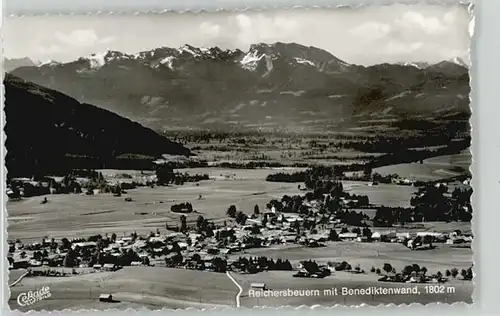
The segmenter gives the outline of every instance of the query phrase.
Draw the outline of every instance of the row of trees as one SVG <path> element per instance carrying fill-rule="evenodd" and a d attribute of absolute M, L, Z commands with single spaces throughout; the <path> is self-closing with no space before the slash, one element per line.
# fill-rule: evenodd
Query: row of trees
<path fill-rule="evenodd" d="M 206 219 L 201 215 L 199 215 L 196 220 L 196 228 L 195 226 L 196 231 L 206 237 L 210 237 L 214 236 L 214 230 L 217 228 L 214 222 L 210 221 Z M 181 215 L 180 218 L 181 225 L 179 229 L 180 232 L 185 233 L 189 230 L 187 223 L 187 218 L 185 215 Z M 168 224 L 166 224 L 167 228 L 168 229 L 169 229 Z"/>
<path fill-rule="evenodd" d="M 463 280 L 473 280 L 473 274 L 472 267 L 471 267 L 467 269 L 461 269 L 460 271 L 456 268 L 448 269 L 444 272 L 446 277 L 451 277 L 455 278 L 460 274 Z M 408 265 L 403 268 L 401 272 L 402 276 L 407 276 L 414 273 L 418 274 L 421 273 L 424 277 L 428 271 L 426 267 L 420 267 L 417 263 L 412 265 Z M 392 265 L 388 263 L 384 263 L 383 267 L 383 271 L 387 274 L 392 273 L 396 273 L 396 269 Z M 375 269 L 377 268 L 372 267 L 371 272 L 379 274 L 381 273 L 380 269 Z M 439 270 L 435 276 L 439 278 L 443 276 L 443 275 Z"/>
<path fill-rule="evenodd" d="M 472 188 L 468 186 L 460 186 L 455 188 L 450 196 L 447 195 L 448 191 L 448 187 L 444 185 L 431 185 L 420 188 L 412 197 L 410 203 L 412 208 L 392 207 L 379 207 L 374 218 L 374 225 L 379 226 L 391 226 L 396 223 L 403 224 L 411 222 L 434 221 L 458 221 L 469 222 L 472 218 L 472 209 L 471 200 Z"/>
<path fill-rule="evenodd" d="M 234 267 L 240 270 L 245 271 L 251 273 L 256 273 L 262 271 L 269 270 L 279 270 L 290 271 L 293 269 L 291 264 L 289 260 L 279 258 L 275 261 L 274 259 L 265 257 L 264 255 L 259 257 L 239 257 L 233 264 Z"/>
<path fill-rule="evenodd" d="M 371 240 L 372 235 L 372 231 L 367 227 L 361 227 L 363 228 L 357 227 L 351 228 L 351 232 L 363 237 L 365 237 L 369 240 Z M 328 240 L 333 241 L 340 241 L 339 235 L 335 229 L 330 229 Z M 347 227 L 342 227 L 340 233 L 341 234 L 348 233 L 349 231 Z"/>
<path fill-rule="evenodd" d="M 335 213 L 336 218 L 340 220 L 343 223 L 350 226 L 365 226 L 366 221 L 370 219 L 369 218 L 368 216 L 362 212 L 358 212 L 350 210 L 344 210 L 338 209 Z"/>

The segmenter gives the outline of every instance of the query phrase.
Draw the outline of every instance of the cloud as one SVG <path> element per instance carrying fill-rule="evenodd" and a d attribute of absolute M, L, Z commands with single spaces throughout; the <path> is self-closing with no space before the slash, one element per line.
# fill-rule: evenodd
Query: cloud
<path fill-rule="evenodd" d="M 80 58 L 83 54 L 89 54 L 101 49 L 100 45 L 108 44 L 116 40 L 114 37 L 99 37 L 94 29 L 76 29 L 68 32 L 56 31 L 53 33 L 49 33 L 45 36 L 37 40 L 32 43 L 35 51 L 40 55 L 39 59 L 57 59 L 64 55 L 78 53 Z"/>
<path fill-rule="evenodd" d="M 349 33 L 359 38 L 362 38 L 369 41 L 374 41 L 385 37 L 391 32 L 392 28 L 389 24 L 371 21 L 357 26 L 349 31 Z"/>
<path fill-rule="evenodd" d="M 396 55 L 407 54 L 412 53 L 422 48 L 425 45 L 421 42 L 407 42 L 407 43 L 396 41 L 390 41 L 386 47 L 386 53 L 390 55 Z"/>
<path fill-rule="evenodd" d="M 457 57 L 451 55 L 461 53 L 457 56 L 462 56 L 463 49 L 457 50 L 462 44 L 461 40 L 465 36 L 461 33 L 463 24 L 460 24 L 463 12 L 458 11 L 458 9 L 452 9 L 441 13 L 409 10 L 402 11 L 391 19 L 377 20 L 376 17 L 355 26 L 349 30 L 349 34 L 358 42 L 362 51 L 370 53 L 367 58 L 382 59 L 390 62 L 407 61 L 418 61 L 425 60 L 436 62 L 446 58 Z"/>
<path fill-rule="evenodd" d="M 293 41 L 294 37 L 302 30 L 304 26 L 299 25 L 296 19 L 285 17 L 287 16 L 267 16 L 263 14 L 251 15 L 239 14 L 228 19 L 228 24 L 225 29 L 230 34 L 237 46 L 246 46 L 257 43 L 264 42 L 289 41 Z"/>
<path fill-rule="evenodd" d="M 219 36 L 221 32 L 221 28 L 220 25 L 209 22 L 204 22 L 202 23 L 201 23 L 199 28 L 200 28 L 201 33 L 205 36 L 211 37 L 215 37 Z"/>
<path fill-rule="evenodd" d="M 203 13 L 196 15 L 181 15 L 172 13 L 165 16 L 152 17 L 141 15 L 127 17 L 109 16 L 77 16 L 65 19 L 57 18 L 9 18 L 5 33 L 6 54 L 16 56 L 30 55 L 35 59 L 52 59 L 68 61 L 92 53 L 110 49 L 133 53 L 162 46 L 177 47 L 187 43 L 196 46 L 208 47 L 217 46 L 224 49 L 247 49 L 254 43 L 293 42 L 324 49 L 347 62 L 366 65 L 385 62 L 416 61 L 439 62 L 443 56 L 467 51 L 470 40 L 467 30 L 469 14 L 464 6 L 395 5 L 390 7 L 384 6 L 371 6 L 357 9 L 293 10 L 270 10 L 258 11 Z M 176 31 L 165 33 L 165 29 Z"/>
<path fill-rule="evenodd" d="M 53 45 L 43 46 L 39 46 L 38 48 L 38 52 L 41 54 L 45 55 L 49 55 L 61 53 L 63 52 L 63 49 L 59 46 L 52 44 Z"/>
<path fill-rule="evenodd" d="M 456 18 L 454 12 L 448 12 L 444 15 L 443 19 L 445 23 L 450 24 L 454 23 L 456 20 Z"/>
<path fill-rule="evenodd" d="M 113 37 L 109 37 L 99 38 L 95 30 L 91 29 L 78 29 L 71 32 L 67 34 L 59 31 L 54 34 L 55 38 L 60 42 L 68 46 L 73 47 L 89 47 L 94 46 L 98 44 L 102 44 L 111 42 L 115 39 Z"/>
<path fill-rule="evenodd" d="M 436 34 L 441 33 L 446 31 L 448 27 L 443 24 L 441 19 L 434 16 L 427 17 L 422 14 L 418 12 L 408 11 L 400 18 L 395 21 L 396 26 L 403 27 L 409 29 L 413 28 L 417 31 L 423 31 L 429 34 Z M 450 18 L 448 15 L 448 19 Z"/>
<path fill-rule="evenodd" d="M 292 41 L 297 41 L 295 37 L 301 28 L 297 23 L 296 19 L 278 15 L 270 15 L 262 13 L 254 14 L 242 14 L 228 16 L 226 20 L 205 21 L 200 24 L 198 29 L 193 33 L 193 37 L 197 38 L 194 42 L 199 43 L 204 46 L 209 46 L 221 44 L 236 48 L 246 49 L 252 44 L 263 42 Z M 203 40 L 199 38 L 200 32 L 203 36 Z"/>
<path fill-rule="evenodd" d="M 251 29 L 253 24 L 251 18 L 245 15 L 241 14 L 240 14 L 236 16 L 236 20 L 240 29 L 245 30 Z"/>

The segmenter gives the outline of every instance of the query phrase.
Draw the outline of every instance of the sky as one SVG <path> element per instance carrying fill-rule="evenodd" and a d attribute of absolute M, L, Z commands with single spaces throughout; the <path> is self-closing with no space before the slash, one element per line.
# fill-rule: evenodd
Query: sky
<path fill-rule="evenodd" d="M 207 47 L 218 46 L 225 49 L 239 48 L 245 51 L 254 43 L 292 42 L 324 49 L 348 63 L 367 65 L 389 62 L 426 62 L 433 63 L 457 57 L 467 62 L 470 41 L 469 26 L 470 17 L 466 7 L 462 5 L 409 5 L 400 4 L 387 6 L 368 6 L 356 8 L 310 9 L 228 11 L 193 13 L 179 13 L 171 12 L 152 14 L 94 14 L 10 16 L 4 19 L 4 53 L 7 58 L 27 57 L 41 61 L 55 60 L 65 62 L 109 49 L 132 53 L 164 46 L 179 47 L 185 44 Z"/>

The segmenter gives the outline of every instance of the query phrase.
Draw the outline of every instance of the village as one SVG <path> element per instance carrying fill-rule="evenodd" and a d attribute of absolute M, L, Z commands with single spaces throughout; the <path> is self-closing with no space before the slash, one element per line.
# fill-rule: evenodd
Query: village
<path fill-rule="evenodd" d="M 326 212 L 333 198 L 333 194 L 322 194 L 323 200 L 307 195 L 294 197 L 284 196 L 281 201 L 273 200 L 267 204 L 265 210 L 261 212 L 257 204 L 254 208 L 253 213 L 249 215 L 237 210 L 234 204 L 227 209 L 227 220 L 217 225 L 199 215 L 194 226 L 187 225 L 186 215 L 196 212 L 189 202 L 171 206 L 171 211 L 180 214 L 180 225 L 165 223 L 165 227 L 159 227 L 148 235 L 139 235 L 135 232 L 118 236 L 114 233 L 69 240 L 65 238 L 58 240 L 48 237 L 36 243 L 24 244 L 19 240 L 9 243 L 9 269 L 29 269 L 29 275 L 64 276 L 56 271 L 58 267 L 73 268 L 73 274 L 118 270 L 126 266 L 147 266 L 192 269 L 224 273 L 228 271 L 246 274 L 253 274 L 270 270 L 296 271 L 293 277 L 325 278 L 337 271 L 348 271 L 355 274 L 371 272 L 381 275 L 379 281 L 400 282 L 444 282 L 445 275 L 455 277 L 460 273 L 453 270 L 426 276 L 424 267 L 405 268 L 404 274 L 399 273 L 388 263 L 381 268 L 352 266 L 340 258 L 338 262 L 331 261 L 322 265 L 310 260 L 291 263 L 287 258 L 268 258 L 264 256 L 251 257 L 246 254 L 249 249 L 279 247 L 290 245 L 313 248 L 322 247 L 335 247 L 335 243 L 400 243 L 408 247 L 408 251 L 434 249 L 436 243 L 451 245 L 458 244 L 470 245 L 473 236 L 456 230 L 447 233 L 396 229 L 389 227 L 372 231 L 365 222 L 366 217 L 361 213 L 338 210 L 334 212 Z M 358 199 L 342 197 L 336 200 L 342 208 L 358 204 Z M 463 279 L 471 279 L 471 269 L 460 272 Z M 359 226 L 353 226 L 353 217 L 355 222 L 359 222 Z"/>

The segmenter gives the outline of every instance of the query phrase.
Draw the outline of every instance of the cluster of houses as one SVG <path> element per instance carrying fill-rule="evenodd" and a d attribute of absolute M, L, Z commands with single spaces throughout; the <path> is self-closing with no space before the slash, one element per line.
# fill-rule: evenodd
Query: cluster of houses
<path fill-rule="evenodd" d="M 64 177 L 58 176 L 47 176 L 36 179 L 32 178 L 14 178 L 9 181 L 6 192 L 10 200 L 16 200 L 25 197 L 29 197 L 53 194 L 69 194 L 67 193 L 93 195 L 103 193 L 116 193 L 115 190 L 119 187 L 121 192 L 126 193 L 123 190 L 133 189 L 139 186 L 147 185 L 148 186 L 154 183 L 154 176 L 146 175 L 117 179 L 111 179 L 107 181 L 102 178 L 102 174 L 96 178 L 92 173 L 87 175 L 77 176 L 68 175 Z"/>
<path fill-rule="evenodd" d="M 7 188 L 6 193 L 10 200 L 20 199 L 22 197 L 28 197 L 61 193 L 82 193 L 82 187 L 81 183 L 76 181 L 69 183 L 64 183 L 63 177 L 46 177 L 36 180 L 29 178 L 16 178 L 11 180 Z"/>
<path fill-rule="evenodd" d="M 386 282 L 409 283 L 443 283 L 447 281 L 446 277 L 440 274 L 426 275 L 424 271 L 412 271 L 410 274 L 398 273 L 391 275 L 385 275 L 377 281 Z"/>
<path fill-rule="evenodd" d="M 267 218 L 274 216 L 275 220 L 269 221 L 264 225 L 259 217 L 249 218 L 245 225 L 224 226 L 216 228 L 212 237 L 208 237 L 194 229 L 184 232 L 168 232 L 161 234 L 158 229 L 156 234 L 152 233 L 148 236 L 139 236 L 135 234 L 120 237 L 110 236 L 61 242 L 57 242 L 53 239 L 45 239 L 41 242 L 25 245 L 18 241 L 9 245 L 9 261 L 11 269 L 46 266 L 55 267 L 61 266 L 87 268 L 102 271 L 114 271 L 125 265 L 136 266 L 152 266 L 181 267 L 222 272 L 231 268 L 230 254 L 241 252 L 251 248 L 288 244 L 299 244 L 309 247 L 320 247 L 331 239 L 331 229 L 324 228 L 305 230 L 299 235 L 293 223 L 308 220 L 299 214 L 276 214 L 271 211 L 259 215 Z M 339 233 L 337 240 L 357 242 L 400 242 L 413 249 L 411 243 L 420 240 L 420 246 L 425 242 L 440 242 L 451 243 L 470 242 L 472 237 L 457 231 L 448 234 L 431 232 L 401 233 L 393 231 L 379 231 L 367 236 L 354 232 Z M 223 264 L 225 268 L 216 267 Z"/>
<path fill-rule="evenodd" d="M 429 231 L 417 232 L 405 232 L 387 231 L 383 232 L 379 232 L 374 232 L 371 237 L 371 241 L 378 241 L 396 243 L 403 243 L 409 248 L 414 249 L 418 247 L 433 243 L 440 243 L 453 244 L 468 243 L 472 242 L 472 234 L 463 234 L 459 231 L 455 231 L 450 233 L 433 232 Z M 358 237 L 358 241 L 364 241 L 367 239 Z"/>
<path fill-rule="evenodd" d="M 298 264 L 297 269 L 298 271 L 292 277 L 305 278 L 324 278 L 332 274 L 337 271 L 347 271 L 355 273 L 365 273 L 358 267 L 353 270 L 351 265 L 345 261 L 339 262 L 329 262 L 323 265 L 319 265 L 313 261 L 303 261 Z"/>

